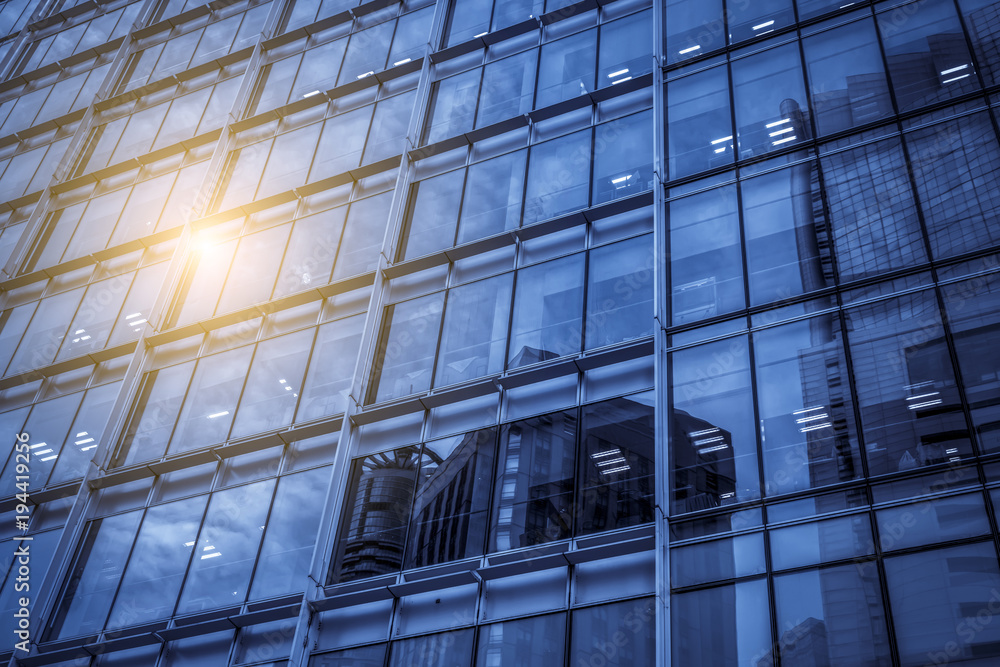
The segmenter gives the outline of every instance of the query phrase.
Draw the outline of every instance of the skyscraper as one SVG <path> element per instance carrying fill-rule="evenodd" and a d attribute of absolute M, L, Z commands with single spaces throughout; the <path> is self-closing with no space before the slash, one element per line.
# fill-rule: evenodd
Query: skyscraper
<path fill-rule="evenodd" d="M 996 503 L 1000 502 L 1000 125 L 1000 9 L 986 0 L 828 2 L 824 0 L 515 0 L 261 0 L 7 1 L 0 6 L 0 419 L 6 443 L 0 476 L 0 661 L 27 666 L 595 667 L 721 665 L 993 665 L 1000 657 L 1000 568 Z"/>

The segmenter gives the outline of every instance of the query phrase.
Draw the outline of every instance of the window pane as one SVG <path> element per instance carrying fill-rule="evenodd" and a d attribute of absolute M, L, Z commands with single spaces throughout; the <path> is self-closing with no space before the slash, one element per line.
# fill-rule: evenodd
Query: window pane
<path fill-rule="evenodd" d="M 475 36 L 489 31 L 492 6 L 492 0 L 464 0 L 451 4 L 446 32 L 446 46 L 450 46 L 467 41 Z"/>
<path fill-rule="evenodd" d="M 300 219 L 294 223 L 278 276 L 274 294 L 275 298 L 328 283 L 343 229 L 347 208 L 344 206 Z"/>
<path fill-rule="evenodd" d="M 649 234 L 634 239 L 595 249 L 590 254 L 587 295 L 586 348 L 590 349 L 646 336 L 653 334 L 653 240 Z"/>
<path fill-rule="evenodd" d="M 385 69 L 390 44 L 395 28 L 395 21 L 389 21 L 355 33 L 351 35 L 337 84 L 343 85 L 364 77 L 367 73 L 380 71 Z"/>
<path fill-rule="evenodd" d="M 490 489 L 493 471 L 496 434 L 495 429 L 486 429 L 428 443 L 423 447 L 408 541 L 406 567 L 421 567 L 481 555 L 484 550 Z"/>
<path fill-rule="evenodd" d="M 331 176 L 343 173 L 359 166 L 374 107 L 370 105 L 326 119 L 319 142 L 315 147 L 315 160 L 309 173 L 308 182 L 312 183 Z M 312 155 L 312 147 L 309 147 L 305 155 Z"/>
<path fill-rule="evenodd" d="M 518 272 L 510 346 L 508 354 L 508 368 L 514 368 L 580 351 L 583 301 L 584 255 L 577 255 L 523 269 Z"/>
<path fill-rule="evenodd" d="M 759 497 L 757 455 L 747 342 L 742 336 L 677 352 L 672 355 L 672 397 L 673 403 L 671 435 L 674 472 L 673 503 L 676 512 L 689 512 Z"/>
<path fill-rule="evenodd" d="M 401 566 L 419 462 L 419 447 L 406 447 L 401 449 L 385 452 L 354 461 L 352 480 L 347 494 L 341 524 L 339 541 L 330 578 L 336 583 L 398 571 Z"/>
<path fill-rule="evenodd" d="M 653 393 L 648 392 L 587 406 L 583 410 L 581 496 L 578 502 L 578 534 L 583 534 L 615 529 L 652 521 L 655 491 L 653 478 L 655 455 Z"/>
<path fill-rule="evenodd" d="M 573 612 L 570 665 L 584 665 L 601 664 L 610 667 L 638 667 L 655 664 L 655 607 L 652 599 L 645 599 L 583 609 Z"/>
<path fill-rule="evenodd" d="M 883 509 L 876 512 L 881 548 L 886 551 L 985 535 L 991 533 L 981 493 L 973 493 L 959 496 L 926 500 L 920 503 Z"/>
<path fill-rule="evenodd" d="M 666 54 L 669 63 L 674 63 L 706 53 L 724 46 L 724 38 L 726 31 L 722 0 L 666 0 Z"/>
<path fill-rule="evenodd" d="M 451 632 L 417 637 L 392 643 L 389 667 L 410 667 L 416 665 L 423 667 L 467 667 L 471 661 L 474 636 L 474 631 L 472 628 Z"/>
<path fill-rule="evenodd" d="M 501 551 L 545 543 L 570 537 L 572 532 L 577 419 L 576 410 L 547 415 L 513 423 L 503 427 L 494 498 L 492 551 Z"/>
<path fill-rule="evenodd" d="M 652 131 L 652 110 L 600 125 L 596 129 L 594 151 L 594 183 L 592 203 L 597 204 L 621 198 L 651 189 L 653 184 L 652 155 L 653 136 Z"/>
<path fill-rule="evenodd" d="M 653 21 L 652 10 L 648 10 L 606 24 L 601 28 L 597 87 L 613 85 L 647 73 L 652 70 L 653 55 L 650 47 Z"/>
<path fill-rule="evenodd" d="M 885 566 L 896 638 L 902 664 L 906 667 L 919 667 L 933 661 L 985 666 L 994 662 L 1000 653 L 1000 626 L 993 624 L 971 624 L 979 613 L 995 609 L 995 591 L 1000 589 L 1000 572 L 993 542 L 986 542 L 886 559 Z"/>
<path fill-rule="evenodd" d="M 849 565 L 775 577 L 775 602 L 778 625 L 783 631 L 782 639 L 778 646 L 783 664 L 799 664 L 814 660 L 816 664 L 843 665 L 888 666 L 892 664 L 881 593 L 876 568 L 872 565 L 868 567 Z"/>
<path fill-rule="evenodd" d="M 125 465 L 160 458 L 166 450 L 194 368 L 194 361 L 147 373 L 145 377 L 129 423 L 123 436 L 119 452 L 116 458 L 116 465 Z"/>
<path fill-rule="evenodd" d="M 971 448 L 941 321 L 933 294 L 924 292 L 853 309 L 847 311 L 850 351 L 854 359 L 854 374 L 870 472 L 874 474 L 907 470 L 957 459 L 970 453 Z"/>
<path fill-rule="evenodd" d="M 376 364 L 373 373 L 374 382 L 370 392 L 370 401 L 379 402 L 424 391 L 431 387 L 431 379 L 444 299 L 443 292 L 386 307 L 385 328 L 376 355 Z"/>
<path fill-rule="evenodd" d="M 666 91 L 667 103 L 667 123 L 670 178 L 675 179 L 715 167 L 730 164 L 734 161 L 732 124 L 728 75 L 725 67 L 717 67 L 696 74 L 668 82 Z"/>
<path fill-rule="evenodd" d="M 735 185 L 668 202 L 669 227 L 670 231 L 668 254 L 670 261 L 672 322 L 676 325 L 699 320 L 745 307 L 741 245 Z"/>
<path fill-rule="evenodd" d="M 519 667 L 548 667 L 561 664 L 564 659 L 565 627 L 565 617 L 562 613 L 544 616 L 510 621 L 484 626 L 479 629 L 479 640 L 477 652 L 476 667 L 492 667 L 496 665 L 515 665 Z"/>
<path fill-rule="evenodd" d="M 351 203 L 344 232 L 332 279 L 336 280 L 372 271 L 378 264 L 377 258 L 383 242 L 393 193 L 389 192 Z"/>
<path fill-rule="evenodd" d="M 877 38 L 873 24 L 868 20 L 854 23 L 807 38 L 802 42 L 808 69 L 812 103 L 816 116 L 817 129 L 820 135 L 841 131 L 883 118 L 893 113 Z"/>
<path fill-rule="evenodd" d="M 194 547 L 208 497 L 204 495 L 151 508 L 146 514 L 108 623 L 108 628 L 120 628 L 171 617 Z"/>
<path fill-rule="evenodd" d="M 236 438 L 246 435 L 277 429 L 290 424 L 295 411 L 315 330 L 306 330 L 268 340 L 258 345 L 247 379 L 247 385 L 241 398 L 231 437 Z"/>
<path fill-rule="evenodd" d="M 510 274 L 456 288 L 449 290 L 434 385 L 442 386 L 480 377 L 502 371 L 510 307 L 512 276 Z"/>
<path fill-rule="evenodd" d="M 241 238 L 226 280 L 226 284 L 215 313 L 221 314 L 231 312 L 245 306 L 266 301 L 271 295 L 281 261 L 281 255 L 287 242 L 291 225 L 284 224 L 261 232 L 247 235 Z"/>
<path fill-rule="evenodd" d="M 911 266 L 927 260 L 916 207 L 910 185 L 905 158 L 898 140 L 893 139 L 828 156 L 822 160 L 825 193 L 828 204 L 840 281 L 854 280 L 898 268 Z"/>
<path fill-rule="evenodd" d="M 595 64 L 597 30 L 591 30 L 541 46 L 539 76 L 535 107 L 542 108 L 595 90 Z"/>
<path fill-rule="evenodd" d="M 874 553 L 874 545 L 868 513 L 772 530 L 769 534 L 773 568 L 783 569 L 869 555 Z M 859 573 L 869 566 L 873 572 L 876 566 L 873 561 L 858 565 Z"/>
<path fill-rule="evenodd" d="M 716 665 L 730 667 L 749 665 L 760 667 L 773 664 L 767 588 L 765 579 L 671 596 L 672 603 L 671 618 L 671 650 L 674 663 L 682 665 Z M 712 632 L 705 632 L 704 628 L 713 628 Z"/>
<path fill-rule="evenodd" d="M 407 211 L 408 221 L 401 251 L 402 259 L 410 259 L 428 254 L 436 250 L 453 247 L 457 220 L 465 177 L 465 169 L 460 169 L 421 181 L 412 186 L 410 203 Z"/>
<path fill-rule="evenodd" d="M 272 496 L 275 483 L 273 479 L 230 489 L 213 494 L 203 527 L 196 543 L 194 556 L 177 611 L 181 614 L 241 603 L 245 599 Z"/>
<path fill-rule="evenodd" d="M 754 336 L 758 404 L 764 461 L 766 492 L 771 495 L 828 485 L 859 478 L 862 471 L 850 391 L 850 376 L 844 356 L 839 318 L 833 315 L 824 316 L 758 332 Z"/>
<path fill-rule="evenodd" d="M 365 316 L 361 315 L 325 324 L 320 327 L 313 351 L 296 421 L 302 422 L 343 412 L 346 408 L 358 351 L 360 345 Z"/>
<path fill-rule="evenodd" d="M 107 424 L 113 406 L 121 387 L 120 381 L 88 390 L 69 432 L 70 436 L 65 444 L 51 476 L 50 483 L 54 484 L 72 479 L 83 477 L 88 463 L 95 456 L 97 446 L 100 442 Z"/>
<path fill-rule="evenodd" d="M 441 80 L 433 85 L 431 100 L 426 127 L 424 143 L 432 143 L 467 132 L 472 129 L 478 100 L 480 79 L 482 71 L 478 68 Z"/>
<path fill-rule="evenodd" d="M 1000 79 L 1000 34 L 1000 27 L 997 23 L 997 6 L 990 0 L 960 0 L 959 4 L 979 65 L 979 71 L 983 76 L 987 85 L 995 85 Z"/>
<path fill-rule="evenodd" d="M 520 223 L 522 197 L 527 151 L 519 151 L 469 166 L 458 233 L 457 243 L 463 243 L 493 235 L 516 228 Z"/>
<path fill-rule="evenodd" d="M 808 138 L 808 111 L 798 48 L 791 44 L 735 61 L 731 64 L 740 157 L 746 158 L 767 153 L 772 150 Z"/>
<path fill-rule="evenodd" d="M 1000 207 L 1000 153 L 995 132 L 987 114 L 982 113 L 909 133 L 906 137 L 912 171 L 930 239 L 932 253 L 937 258 L 944 258 L 1000 242 L 1000 228 L 997 224 L 997 211 Z"/>
<path fill-rule="evenodd" d="M 483 127 L 529 112 L 532 108 L 532 102 L 537 51 L 533 49 L 508 58 L 487 64 L 484 69 L 483 80 L 476 126 Z"/>
<path fill-rule="evenodd" d="M 678 587 L 687 586 L 728 579 L 751 576 L 766 573 L 763 533 L 751 533 L 725 539 L 699 543 L 672 549 L 670 558 L 671 578 L 671 586 Z"/>
<path fill-rule="evenodd" d="M 405 140 L 412 110 L 416 96 L 415 91 L 410 91 L 381 101 L 376 105 L 369 136 L 365 149 L 363 163 L 370 164 L 402 153 L 406 146 Z"/>
<path fill-rule="evenodd" d="M 953 3 L 940 0 L 933 0 L 908 11 L 906 20 L 896 22 L 889 13 L 890 29 L 883 31 L 883 43 L 899 110 L 905 111 L 952 98 L 979 89 L 979 84 L 965 38 Z"/>

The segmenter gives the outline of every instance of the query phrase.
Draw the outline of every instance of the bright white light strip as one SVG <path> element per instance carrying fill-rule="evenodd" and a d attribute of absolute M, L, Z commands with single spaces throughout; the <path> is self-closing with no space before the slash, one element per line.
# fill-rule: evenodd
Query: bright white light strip
<path fill-rule="evenodd" d="M 828 418 L 828 413 L 821 413 L 821 414 L 795 419 L 796 423 L 801 424 L 822 419 Z"/>
<path fill-rule="evenodd" d="M 967 68 L 969 64 L 963 64 L 963 65 L 951 68 L 940 72 L 940 75 L 944 76 L 950 74 L 960 71 Z"/>
<path fill-rule="evenodd" d="M 146 319 L 142 319 L 129 323 L 134 327 L 142 324 L 148 321 Z"/>
<path fill-rule="evenodd" d="M 716 148 L 714 152 L 718 154 L 723 152 L 727 149 L 724 147 L 718 149 L 717 150 Z"/>
<path fill-rule="evenodd" d="M 592 454 L 590 458 L 598 458 L 615 455 L 620 455 L 621 453 L 620 449 L 616 449 L 614 450 L 609 450 Z"/>
<path fill-rule="evenodd" d="M 935 400 L 914 404 L 909 405 L 908 408 L 912 410 L 924 407 L 927 407 L 943 403 L 943 399 L 935 399 Z"/>
<path fill-rule="evenodd" d="M 770 123 L 766 124 L 765 127 L 769 129 L 770 128 L 775 127 L 782 124 L 790 122 L 790 119 L 786 118 Z"/>
<path fill-rule="evenodd" d="M 224 411 L 208 415 L 208 418 L 211 419 L 230 414 L 228 410 L 227 410 L 225 411 Z"/>
<path fill-rule="evenodd" d="M 696 45 L 679 51 L 678 53 L 683 55 L 700 49 L 701 47 L 700 45 Z"/>
<path fill-rule="evenodd" d="M 59 456 L 57 455 L 53 455 L 51 456 L 39 459 L 43 462 L 48 461 L 54 459 L 55 459 Z"/>
<path fill-rule="evenodd" d="M 41 447 L 46 446 L 47 442 L 43 442 L 35 444 L 29 446 L 29 449 L 35 449 Z"/>
<path fill-rule="evenodd" d="M 406 58 L 400 61 L 394 62 L 393 66 L 398 66 L 406 63 L 411 62 L 412 58 Z"/>
<path fill-rule="evenodd" d="M 88 435 L 88 432 L 84 431 L 76 434 L 76 437 L 80 437 Z"/>
<path fill-rule="evenodd" d="M 203 548 L 203 551 L 210 551 L 215 549 L 214 545 L 210 545 Z"/>
<path fill-rule="evenodd" d="M 712 433 L 718 432 L 720 428 L 716 427 L 711 428 L 703 430 L 689 432 L 688 434 L 690 437 L 694 437 L 702 435 L 706 435 Z"/>
<path fill-rule="evenodd" d="M 85 452 L 95 448 L 98 446 L 96 444 L 81 448 L 80 452 Z"/>
<path fill-rule="evenodd" d="M 939 391 L 931 392 L 907 397 L 906 400 L 915 400 L 939 395 Z"/>
<path fill-rule="evenodd" d="M 622 79 L 612 81 L 612 85 L 615 85 L 632 79 L 633 77 L 629 76 Z"/>
<path fill-rule="evenodd" d="M 828 422 L 821 424 L 812 426 L 799 429 L 801 433 L 804 433 L 829 427 L 832 425 Z"/>
<path fill-rule="evenodd" d="M 721 450 L 728 448 L 728 444 L 723 444 L 699 450 L 698 453 L 701 455 Z"/>
<path fill-rule="evenodd" d="M 310 92 L 303 95 L 303 98 L 307 98 L 320 94 L 321 91 L 317 90 Z"/>
<path fill-rule="evenodd" d="M 719 436 L 697 440 L 693 441 L 695 446 L 699 446 L 716 442 L 720 442 L 724 440 L 724 436 Z"/>
<path fill-rule="evenodd" d="M 126 320 L 141 316 L 141 312 L 137 312 L 126 316 Z"/>
<path fill-rule="evenodd" d="M 730 135 L 731 136 L 724 137 L 719 139 L 713 140 L 710 142 L 713 146 L 714 145 L 725 142 L 730 141 L 734 138 Z"/>
<path fill-rule="evenodd" d="M 78 335 L 85 332 L 85 329 L 81 329 L 83 328 L 77 330 L 73 333 L 76 335 Z"/>
<path fill-rule="evenodd" d="M 622 466 L 617 468 L 602 470 L 602 474 L 610 474 L 623 471 L 631 469 L 627 464 L 626 466 Z"/>
<path fill-rule="evenodd" d="M 45 454 L 51 453 L 53 450 L 50 448 L 35 452 L 34 452 L 36 456 L 39 456 Z"/>
<path fill-rule="evenodd" d="M 796 136 L 792 136 L 776 141 L 773 142 L 773 145 L 778 145 L 791 141 L 795 140 L 798 138 Z"/>
<path fill-rule="evenodd" d="M 473 38 L 478 38 L 486 35 L 489 34 L 488 31 L 486 31 L 473 36 L 475 37 Z"/>
<path fill-rule="evenodd" d="M 609 78 L 614 78 L 621 75 L 628 73 L 630 71 L 629 68 L 625 68 L 612 73 L 611 73 L 606 76 Z"/>
<path fill-rule="evenodd" d="M 202 560 L 216 557 L 221 556 L 221 552 L 214 552 L 212 553 L 203 555 L 201 558 Z"/>
<path fill-rule="evenodd" d="M 628 175 L 627 176 L 623 176 L 615 179 L 612 179 L 611 183 L 616 185 L 623 182 L 627 180 L 632 176 Z"/>
<path fill-rule="evenodd" d="M 795 128 L 788 127 L 769 133 L 769 136 L 773 137 L 788 133 L 789 132 L 793 132 Z"/>
<path fill-rule="evenodd" d="M 184 543 L 184 546 L 189 547 L 193 546 L 196 543 L 193 541 L 188 542 Z"/>
<path fill-rule="evenodd" d="M 775 21 L 771 20 L 766 22 L 752 27 L 753 30 L 758 30 L 773 25 Z"/>
<path fill-rule="evenodd" d="M 88 438 L 81 440 L 74 441 L 76 445 L 81 445 L 89 443 L 94 442 L 94 438 L 90 437 L 92 438 Z"/>
<path fill-rule="evenodd" d="M 970 76 L 968 73 L 963 75 L 943 81 L 942 83 L 948 83 L 960 80 Z"/>
<path fill-rule="evenodd" d="M 370 71 L 357 76 L 356 79 L 360 80 L 374 74 L 374 71 Z"/>
<path fill-rule="evenodd" d="M 623 463 L 627 460 L 623 457 L 619 456 L 611 459 L 608 459 L 598 462 L 597 465 L 600 466 L 614 465 L 617 464 Z"/>
<path fill-rule="evenodd" d="M 946 455 L 947 454 L 957 454 L 959 449 L 955 448 L 949 448 L 945 450 Z"/>
<path fill-rule="evenodd" d="M 813 411 L 825 409 L 824 406 L 814 406 L 816 407 L 803 408 L 799 410 L 793 411 L 793 414 L 800 414 Z"/>

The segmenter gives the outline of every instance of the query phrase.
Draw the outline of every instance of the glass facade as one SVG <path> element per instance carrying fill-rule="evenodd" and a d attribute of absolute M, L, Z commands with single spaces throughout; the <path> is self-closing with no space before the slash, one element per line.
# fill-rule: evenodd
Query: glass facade
<path fill-rule="evenodd" d="M 1000 347 L 1000 4 L 986 0 L 738 0 L 218 0 L 0 1 L 0 427 L 9 446 L 0 451 L 0 634 L 0 662 L 26 667 L 617 667 L 996 664 L 1000 659 Z"/>

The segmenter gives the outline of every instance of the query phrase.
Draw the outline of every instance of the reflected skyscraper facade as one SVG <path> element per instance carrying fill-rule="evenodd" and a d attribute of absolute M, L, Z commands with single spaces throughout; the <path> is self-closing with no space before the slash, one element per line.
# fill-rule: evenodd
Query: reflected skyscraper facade
<path fill-rule="evenodd" d="M 17 609 L 31 610 L 27 652 L 0 642 L 0 660 L 10 665 L 68 667 L 481 667 L 991 665 L 1000 660 L 998 521 L 1000 494 L 1000 118 L 1000 8 L 989 0 L 838 1 L 820 0 L 405 0 L 138 0 L 8 0 L 0 5 L 0 419 L 6 438 L 26 432 L 29 466 L 8 449 L 0 456 L 0 632 L 17 640 Z M 30 537 L 30 598 L 18 591 L 20 537 Z"/>

